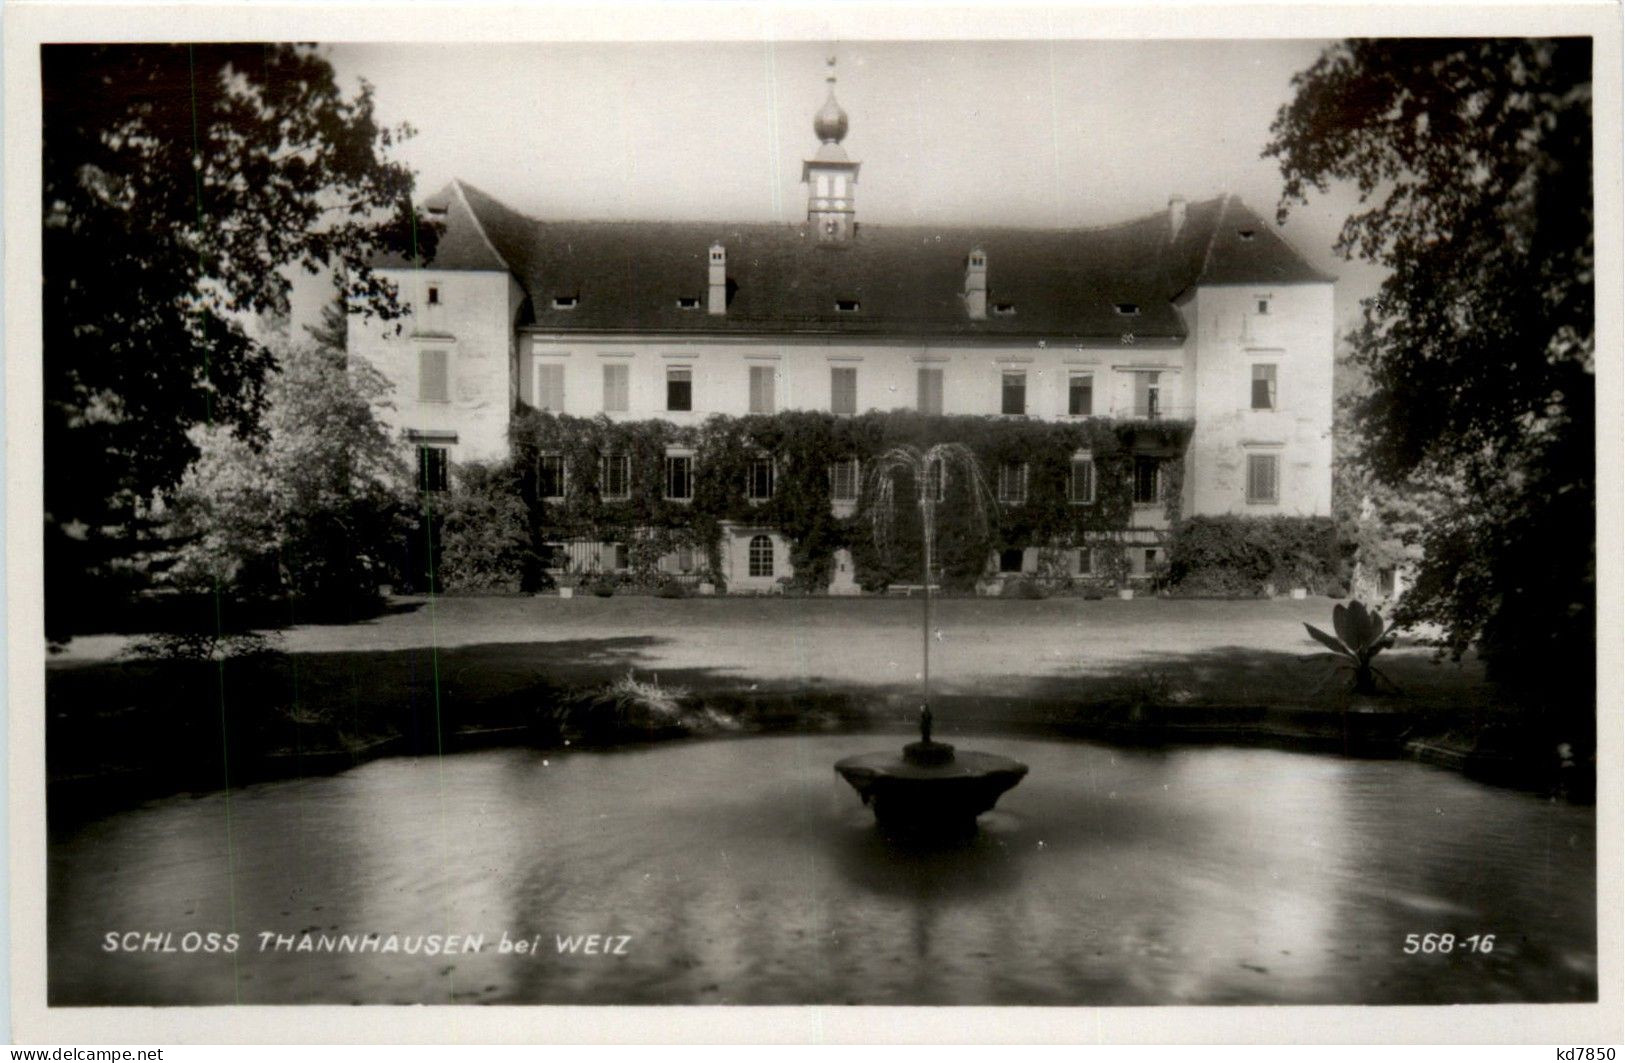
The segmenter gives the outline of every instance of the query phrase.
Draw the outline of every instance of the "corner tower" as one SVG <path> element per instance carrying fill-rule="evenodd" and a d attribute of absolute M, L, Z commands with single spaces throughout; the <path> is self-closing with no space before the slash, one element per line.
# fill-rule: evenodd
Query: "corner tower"
<path fill-rule="evenodd" d="M 803 181 L 808 187 L 808 223 L 816 234 L 820 246 L 843 247 L 850 243 L 855 231 L 854 187 L 858 177 L 859 163 L 849 159 L 840 144 L 848 130 L 848 117 L 835 98 L 835 59 L 832 55 L 827 62 L 828 96 L 814 119 L 814 130 L 821 142 L 813 158 L 804 161 Z"/>

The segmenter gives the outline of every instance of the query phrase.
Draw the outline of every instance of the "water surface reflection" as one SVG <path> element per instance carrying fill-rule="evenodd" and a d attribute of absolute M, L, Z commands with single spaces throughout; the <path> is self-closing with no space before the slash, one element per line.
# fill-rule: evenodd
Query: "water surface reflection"
<path fill-rule="evenodd" d="M 773 1003 L 974 1004 L 1337 1003 L 1585 1000 L 1595 998 L 1593 811 L 1486 787 L 1429 767 L 1251 750 L 1124 751 L 1089 744 L 987 739 L 974 744 L 1027 762 L 1033 770 L 967 844 L 937 851 L 888 844 L 830 765 L 876 738 L 793 736 L 671 745 L 612 753 L 539 754 L 521 749 L 373 763 L 339 776 L 254 786 L 231 795 L 163 800 L 53 837 L 50 856 L 49 977 L 51 1003 Z M 259 952 L 257 933 L 485 934 L 481 952 L 445 955 Z M 244 943 L 234 956 L 103 952 L 106 932 L 235 929 Z M 1491 955 L 1404 956 L 1406 933 L 1497 934 Z M 627 937 L 624 956 L 558 952 L 558 936 Z M 501 935 L 542 942 L 541 954 L 499 953 Z"/>

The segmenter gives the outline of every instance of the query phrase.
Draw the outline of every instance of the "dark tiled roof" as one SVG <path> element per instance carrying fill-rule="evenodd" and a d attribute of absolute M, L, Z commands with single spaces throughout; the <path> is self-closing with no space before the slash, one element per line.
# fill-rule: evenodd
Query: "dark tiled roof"
<path fill-rule="evenodd" d="M 820 248 L 806 225 L 708 223 L 540 221 L 519 214 L 477 189 L 456 181 L 425 204 L 443 209 L 445 226 L 431 269 L 510 269 L 530 296 L 536 326 L 557 331 L 774 332 L 955 336 L 1040 335 L 1055 337 L 1184 337 L 1186 326 L 1171 301 L 1195 284 L 1325 282 L 1332 279 L 1316 272 L 1267 225 L 1233 196 L 1190 204 L 1181 232 L 1172 241 L 1164 212 L 1109 227 L 1071 230 L 890 226 L 861 223 L 849 248 Z M 988 255 L 989 317 L 971 321 L 961 300 L 966 255 L 979 246 Z M 714 241 L 725 245 L 728 280 L 737 286 L 724 316 L 706 314 L 708 248 Z M 576 297 L 575 309 L 554 309 L 559 296 Z M 679 309 L 679 298 L 698 299 L 698 310 Z M 1008 317 L 991 312 L 1002 302 L 1015 306 Z M 842 300 L 857 301 L 857 312 L 836 310 Z M 1125 317 L 1117 304 L 1134 304 L 1139 313 Z"/>

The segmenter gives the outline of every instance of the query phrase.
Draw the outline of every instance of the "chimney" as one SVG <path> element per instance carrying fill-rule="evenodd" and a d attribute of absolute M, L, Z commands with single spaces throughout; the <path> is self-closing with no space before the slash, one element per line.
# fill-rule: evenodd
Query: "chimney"
<path fill-rule="evenodd" d="M 982 248 L 975 248 L 970 253 L 967 259 L 963 293 L 969 318 L 975 320 L 981 320 L 987 318 L 987 260 Z"/>
<path fill-rule="evenodd" d="M 714 243 L 709 250 L 708 277 L 708 295 L 707 310 L 710 315 L 725 315 L 727 302 L 726 279 L 726 255 L 724 247 L 719 243 Z"/>
<path fill-rule="evenodd" d="M 1170 235 L 1170 239 L 1177 238 L 1185 223 L 1186 211 L 1186 202 L 1183 196 L 1175 194 L 1171 196 L 1168 202 L 1168 212 Z"/>

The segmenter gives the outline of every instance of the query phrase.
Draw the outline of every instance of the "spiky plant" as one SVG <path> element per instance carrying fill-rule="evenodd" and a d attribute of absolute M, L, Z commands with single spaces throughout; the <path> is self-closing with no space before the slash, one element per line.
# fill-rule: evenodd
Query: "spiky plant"
<path fill-rule="evenodd" d="M 1398 623 L 1385 627 L 1381 615 L 1357 600 L 1347 606 L 1337 605 L 1333 612 L 1333 625 L 1336 635 L 1331 635 L 1305 622 L 1305 627 L 1312 637 L 1330 650 L 1338 669 L 1352 672 L 1351 689 L 1355 694 L 1378 694 L 1376 681 L 1379 677 L 1397 691 L 1397 685 L 1373 666 L 1373 659 L 1384 650 L 1394 645 Z M 1316 655 L 1316 659 L 1324 659 L 1326 655 Z"/>
<path fill-rule="evenodd" d="M 922 683 L 921 739 L 930 742 L 930 651 L 932 564 L 935 540 L 937 508 L 961 480 L 965 485 L 971 519 L 976 526 L 985 529 L 993 498 L 973 452 L 961 443 L 938 443 L 925 450 L 909 445 L 895 447 L 878 457 L 871 472 L 871 517 L 875 545 L 883 554 L 891 548 L 895 530 L 898 478 L 903 475 L 911 476 L 917 490 L 922 529 L 923 583 Z"/>

